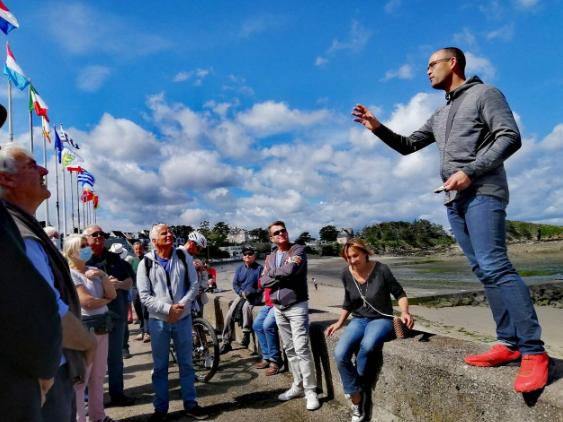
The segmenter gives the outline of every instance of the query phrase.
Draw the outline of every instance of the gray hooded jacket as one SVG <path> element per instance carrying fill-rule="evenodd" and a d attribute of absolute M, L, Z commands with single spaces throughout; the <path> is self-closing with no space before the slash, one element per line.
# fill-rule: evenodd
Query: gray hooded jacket
<path fill-rule="evenodd" d="M 433 114 L 423 126 L 408 137 L 398 135 L 383 125 L 373 132 L 391 148 L 404 155 L 415 152 L 434 142 L 439 147 L 441 164 L 440 173 L 443 182 L 460 169 L 473 181 L 466 191 L 459 192 L 458 196 L 473 194 L 481 194 L 495 196 L 508 201 L 509 197 L 506 175 L 503 162 L 521 147 L 521 137 L 513 115 L 503 94 L 497 88 L 484 84 L 476 75 L 446 96 L 447 104 Z M 445 204 L 455 199 L 454 192 L 446 192 Z"/>

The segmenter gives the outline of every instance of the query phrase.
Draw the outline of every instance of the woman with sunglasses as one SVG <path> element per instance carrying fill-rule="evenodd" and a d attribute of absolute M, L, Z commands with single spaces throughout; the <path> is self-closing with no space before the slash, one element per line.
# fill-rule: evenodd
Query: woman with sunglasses
<path fill-rule="evenodd" d="M 325 332 L 326 336 L 331 336 L 342 327 L 351 313 L 353 317 L 339 340 L 335 350 L 335 359 L 341 378 L 345 394 L 349 397 L 352 403 L 352 422 L 363 422 L 367 415 L 367 407 L 370 378 L 369 358 L 373 351 L 382 348 L 384 342 L 392 338 L 394 334 L 392 318 L 385 316 L 393 313 L 391 294 L 397 299 L 401 312 L 401 320 L 409 329 L 413 327 L 414 321 L 408 310 L 408 300 L 405 292 L 386 265 L 369 258 L 373 253 L 362 239 L 350 239 L 343 247 L 341 254 L 348 264 L 341 275 L 345 291 L 341 314 L 337 322 L 329 326 Z M 352 359 L 354 353 L 356 357 L 354 366 Z"/>
<path fill-rule="evenodd" d="M 94 267 L 88 267 L 86 263 L 92 255 L 92 250 L 87 244 L 86 238 L 77 234 L 67 236 L 64 242 L 63 253 L 69 264 L 72 276 L 78 295 L 82 311 L 82 317 L 102 316 L 108 313 L 107 304 L 116 297 L 116 292 L 107 275 L 102 271 Z M 88 366 L 84 383 L 75 385 L 77 414 L 75 419 L 80 422 L 86 422 L 84 394 L 86 386 L 88 386 L 88 412 L 90 421 L 99 422 L 109 422 L 113 420 L 105 415 L 103 403 L 104 389 L 103 385 L 107 366 L 108 340 L 107 332 L 102 334 L 104 328 L 100 326 L 100 330 L 96 333 L 97 345 L 92 361 Z"/>

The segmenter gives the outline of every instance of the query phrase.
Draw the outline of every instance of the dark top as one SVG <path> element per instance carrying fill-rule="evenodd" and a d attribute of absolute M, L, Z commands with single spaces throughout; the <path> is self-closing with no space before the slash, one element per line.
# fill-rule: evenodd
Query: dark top
<path fill-rule="evenodd" d="M 124 280 L 130 277 L 135 279 L 135 275 L 130 264 L 120 258 L 117 254 L 104 250 L 103 255 L 99 257 L 94 255 L 85 263 L 89 266 L 93 266 L 105 272 L 109 276 L 113 276 L 120 280 Z M 108 304 L 108 309 L 113 312 L 119 315 L 121 321 L 125 321 L 127 319 L 128 307 L 128 301 L 129 291 L 121 289 L 116 289 L 117 295 L 115 299 Z"/>
<path fill-rule="evenodd" d="M 368 277 L 366 283 L 360 284 L 355 281 L 348 267 L 344 269 L 342 276 L 342 280 L 345 290 L 345 296 L 342 308 L 352 313 L 353 316 L 371 318 L 384 318 L 383 316 L 372 310 L 369 306 L 365 306 L 356 286 L 356 283 L 369 303 L 379 311 L 392 316 L 393 310 L 390 295 L 392 294 L 397 300 L 407 296 L 402 287 L 395 278 L 387 265 L 377 262 L 374 268 Z"/>

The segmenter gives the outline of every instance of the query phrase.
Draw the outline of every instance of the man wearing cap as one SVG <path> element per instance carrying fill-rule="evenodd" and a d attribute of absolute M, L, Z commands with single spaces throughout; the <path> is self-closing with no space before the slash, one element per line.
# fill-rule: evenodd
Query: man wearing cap
<path fill-rule="evenodd" d="M 108 342 L 108 374 L 109 394 L 111 399 L 110 406 L 128 406 L 134 404 L 135 399 L 124 394 L 123 370 L 123 346 L 127 320 L 128 292 L 133 283 L 133 276 L 131 267 L 116 254 L 109 251 L 105 248 L 105 241 L 107 235 L 100 226 L 94 224 L 85 228 L 83 232 L 93 253 L 92 257 L 87 261 L 87 265 L 99 268 L 108 275 L 117 293 L 117 297 L 107 305 L 109 310 L 116 314 L 113 328 L 109 335 Z"/>
<path fill-rule="evenodd" d="M 252 330 L 252 311 L 253 305 L 260 302 L 260 291 L 258 287 L 258 283 L 262 270 L 262 266 L 256 262 L 256 255 L 254 249 L 250 246 L 245 246 L 242 251 L 243 257 L 243 263 L 236 271 L 233 278 L 233 289 L 237 295 L 230 307 L 225 320 L 222 338 L 221 355 L 232 350 L 231 344 L 234 323 L 233 318 L 238 307 L 242 305 L 242 312 L 243 324 L 242 322 L 243 337 L 240 343 L 242 347 L 247 347 L 250 340 L 250 334 Z M 243 300 L 244 304 L 240 305 Z"/>

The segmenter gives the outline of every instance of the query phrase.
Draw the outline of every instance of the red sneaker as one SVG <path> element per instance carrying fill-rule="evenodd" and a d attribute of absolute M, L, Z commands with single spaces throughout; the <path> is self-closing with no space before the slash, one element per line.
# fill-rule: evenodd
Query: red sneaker
<path fill-rule="evenodd" d="M 519 393 L 525 393 L 535 391 L 544 388 L 548 380 L 548 375 L 549 357 L 546 352 L 539 354 L 528 354 L 523 356 L 520 368 L 517 375 L 514 385 L 514 390 Z"/>
<path fill-rule="evenodd" d="M 488 352 L 476 355 L 470 355 L 465 357 L 464 360 L 468 365 L 483 367 L 490 367 L 497 366 L 518 360 L 521 356 L 521 352 L 510 350 L 507 346 L 500 344 L 494 344 Z"/>

